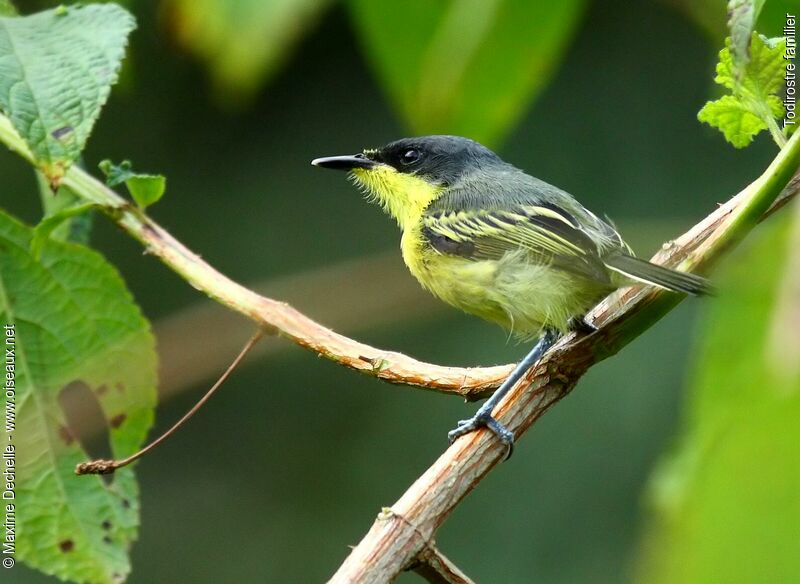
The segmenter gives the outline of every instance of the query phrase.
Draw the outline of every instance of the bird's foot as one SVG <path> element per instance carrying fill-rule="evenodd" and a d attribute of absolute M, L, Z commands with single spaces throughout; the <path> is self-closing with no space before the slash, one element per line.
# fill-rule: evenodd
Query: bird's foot
<path fill-rule="evenodd" d="M 479 412 L 470 419 L 459 421 L 456 428 L 448 433 L 448 438 L 451 444 L 458 438 L 481 428 L 485 427 L 495 434 L 507 450 L 504 460 L 508 460 L 513 453 L 514 445 L 514 434 L 502 424 L 488 413 Z"/>

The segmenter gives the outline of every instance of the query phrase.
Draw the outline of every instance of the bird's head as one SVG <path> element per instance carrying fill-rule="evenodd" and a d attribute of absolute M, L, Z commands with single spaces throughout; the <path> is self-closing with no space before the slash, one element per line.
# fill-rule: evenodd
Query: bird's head
<path fill-rule="evenodd" d="M 470 173 L 503 163 L 493 152 L 475 141 L 461 137 L 440 135 L 400 139 L 377 149 L 366 149 L 354 155 L 319 158 L 312 161 L 315 166 L 348 171 L 355 183 L 364 189 L 371 199 L 379 202 L 388 213 L 393 216 L 404 229 L 416 222 L 427 206 Z"/>

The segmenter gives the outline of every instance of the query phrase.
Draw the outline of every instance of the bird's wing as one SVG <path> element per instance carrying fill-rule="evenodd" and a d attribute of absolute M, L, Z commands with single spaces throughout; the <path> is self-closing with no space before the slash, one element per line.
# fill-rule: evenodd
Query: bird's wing
<path fill-rule="evenodd" d="M 583 230 L 571 214 L 551 203 L 519 204 L 505 209 L 470 209 L 458 211 L 430 211 L 423 216 L 422 234 L 432 248 L 439 253 L 459 256 L 473 260 L 498 259 L 510 251 L 524 250 L 531 262 L 545 264 L 602 282 L 609 282 L 609 273 L 600 257 L 597 245 Z"/>

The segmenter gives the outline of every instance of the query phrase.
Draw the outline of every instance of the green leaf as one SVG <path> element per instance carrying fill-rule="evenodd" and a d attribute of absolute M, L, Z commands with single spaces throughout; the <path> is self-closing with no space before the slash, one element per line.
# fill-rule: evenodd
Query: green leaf
<path fill-rule="evenodd" d="M 701 109 L 698 115 L 699 121 L 707 123 L 723 132 L 726 139 L 736 148 L 742 148 L 750 144 L 756 134 L 768 128 L 766 122 L 757 115 L 753 113 L 738 99 L 729 95 L 715 101 L 709 102 Z"/>
<path fill-rule="evenodd" d="M 98 165 L 107 178 L 107 184 L 112 187 L 124 183 L 139 207 L 143 209 L 161 199 L 165 191 L 166 185 L 166 178 L 162 175 L 154 175 L 133 172 L 131 162 L 126 160 L 115 166 L 110 160 L 104 160 Z"/>
<path fill-rule="evenodd" d="M 143 209 L 159 200 L 164 194 L 166 186 L 166 178 L 162 175 L 143 175 L 139 174 L 131 177 L 126 180 L 126 186 L 139 207 Z"/>
<path fill-rule="evenodd" d="M 785 143 L 785 135 L 780 131 L 776 119 L 782 118 L 785 112 L 779 94 L 782 90 L 788 61 L 784 57 L 786 39 L 778 39 L 772 42 L 753 32 L 751 39 L 749 61 L 745 67 L 743 76 L 737 76 L 733 63 L 731 38 L 726 39 L 726 46 L 720 53 L 716 73 L 715 82 L 730 90 L 731 94 L 707 103 L 698 114 L 698 119 L 722 131 L 728 141 L 737 148 L 746 147 L 759 132 L 768 129 L 780 147 Z"/>
<path fill-rule="evenodd" d="M 92 390 L 109 424 L 111 448 L 114 458 L 124 458 L 139 449 L 152 423 L 156 396 L 156 359 L 153 334 L 117 272 L 99 254 L 77 244 L 46 241 L 39 262 L 30 255 L 31 230 L 0 211 L 0 325 L 15 325 L 13 347 L 6 338 L 5 349 L 14 348 L 15 394 L 2 398 L 16 408 L 16 425 L 11 437 L 17 451 L 16 500 L 3 502 L 16 504 L 17 558 L 49 574 L 79 582 L 106 583 L 123 581 L 130 570 L 128 551 L 135 538 L 139 520 L 138 488 L 131 468 L 119 469 L 109 484 L 97 476 L 75 476 L 75 466 L 89 457 L 69 431 L 57 397 L 64 387 L 79 381 Z"/>
<path fill-rule="evenodd" d="M 24 17 L 0 17 L 0 106 L 31 149 L 39 167 L 55 188 L 71 163 L 77 159 L 84 147 L 102 107 L 108 98 L 111 85 L 116 81 L 129 34 L 135 26 L 133 16 L 115 4 L 91 4 L 47 11 Z"/>
<path fill-rule="evenodd" d="M 40 258 L 43 247 L 56 229 L 72 218 L 86 213 L 91 210 L 100 207 L 92 203 L 86 203 L 77 206 L 65 208 L 46 217 L 34 228 L 30 246 L 30 253 L 33 258 L 37 260 Z"/>
<path fill-rule="evenodd" d="M 751 38 L 751 58 L 745 69 L 746 76 L 737 79 L 734 69 L 731 44 L 731 40 L 726 38 L 726 46 L 719 54 L 720 60 L 716 68 L 715 82 L 731 90 L 748 92 L 754 99 L 763 101 L 781 91 L 785 82 L 785 76 L 787 61 L 784 57 L 786 46 L 786 42 L 784 38 L 769 40 L 754 32 Z"/>
<path fill-rule="evenodd" d="M 62 185 L 54 192 L 51 187 L 49 182 L 40 171 L 36 171 L 36 175 L 39 186 L 39 191 L 44 211 L 44 220 L 67 209 L 80 205 L 84 200 L 72 191 L 69 187 Z M 93 213 L 80 213 L 62 221 L 49 233 L 48 237 L 62 241 L 70 241 L 78 243 L 88 243 L 93 220 Z"/>
<path fill-rule="evenodd" d="M 756 22 L 766 0 L 728 0 L 728 26 L 730 30 L 732 56 L 732 60 L 737 78 L 741 78 L 750 59 L 750 40 L 755 28 Z"/>
<path fill-rule="evenodd" d="M 800 571 L 800 497 L 800 353 L 797 320 L 800 315 L 800 212 L 791 232 L 788 212 L 771 220 L 749 248 L 737 252 L 719 278 L 720 294 L 706 308 L 697 371 L 688 400 L 685 424 L 677 451 L 662 463 L 651 481 L 650 497 L 654 514 L 644 542 L 638 580 L 641 584 L 795 582 Z"/>
<path fill-rule="evenodd" d="M 178 41 L 207 64 L 217 97 L 228 104 L 249 99 L 284 63 L 295 45 L 313 25 L 331 0 L 169 0 L 168 7 Z"/>
<path fill-rule="evenodd" d="M 11 0 L 0 0 L 0 16 L 16 16 L 18 13 Z"/>
<path fill-rule="evenodd" d="M 570 40 L 585 6 L 584 0 L 566 0 L 562 2 L 521 2 L 509 0 L 471 0 L 444 2 L 413 0 L 402 2 L 376 2 L 372 0 L 350 0 L 349 6 L 366 54 L 389 95 L 415 133 L 451 133 L 469 136 L 487 144 L 496 143 L 502 139 L 551 79 Z"/>

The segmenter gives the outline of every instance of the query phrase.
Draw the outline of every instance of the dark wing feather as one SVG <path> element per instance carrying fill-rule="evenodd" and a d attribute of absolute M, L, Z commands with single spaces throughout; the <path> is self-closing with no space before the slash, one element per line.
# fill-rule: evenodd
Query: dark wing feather
<path fill-rule="evenodd" d="M 711 284 L 701 276 L 679 272 L 633 257 L 633 252 L 613 227 L 586 209 L 566 192 L 528 175 L 508 164 L 488 170 L 484 169 L 461 178 L 460 182 L 431 204 L 423 218 L 422 234 L 435 252 L 477 260 L 501 258 L 510 251 L 524 250 L 530 260 L 587 278 L 595 282 L 611 285 L 612 272 L 674 291 L 696 294 L 706 294 L 712 291 Z M 503 192 L 496 192 L 501 184 Z"/>
<path fill-rule="evenodd" d="M 604 283 L 610 283 L 609 273 L 599 256 L 597 247 L 590 237 L 581 230 L 576 220 L 570 214 L 554 205 L 548 204 L 516 205 L 507 209 L 475 209 L 456 211 L 427 213 L 423 218 L 422 233 L 431 247 L 439 253 L 458 256 L 474 260 L 500 259 L 506 252 L 524 250 L 533 263 L 544 264 Z"/>

